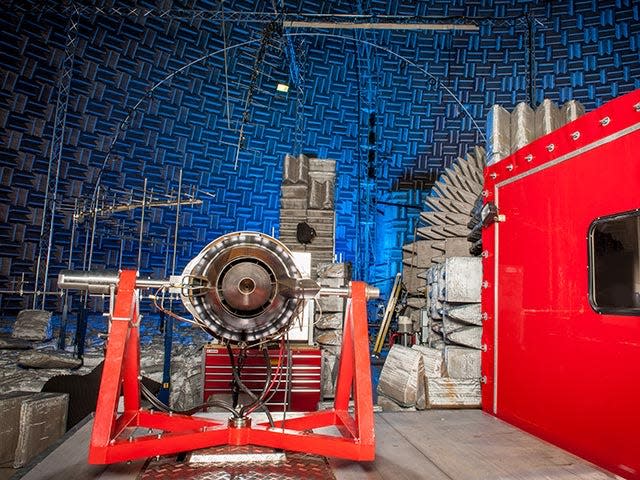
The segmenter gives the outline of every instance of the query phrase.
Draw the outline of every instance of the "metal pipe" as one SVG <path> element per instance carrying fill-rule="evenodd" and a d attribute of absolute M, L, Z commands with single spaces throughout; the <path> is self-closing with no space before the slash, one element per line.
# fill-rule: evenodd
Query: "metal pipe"
<path fill-rule="evenodd" d="M 320 287 L 318 294 L 318 296 L 332 296 L 349 297 L 351 294 L 351 285 L 346 287 Z M 366 287 L 365 292 L 367 299 L 372 299 L 379 298 L 380 294 L 380 290 L 376 287 L 367 284 Z"/>
<path fill-rule="evenodd" d="M 103 293 L 108 294 L 110 285 L 117 284 L 119 276 L 117 271 L 75 271 L 63 270 L 58 277 L 58 287 L 64 290 L 74 290 L 87 291 L 91 293 Z"/>
<path fill-rule="evenodd" d="M 117 285 L 119 278 L 119 272 L 114 270 L 109 271 L 103 270 L 86 271 L 76 270 L 63 270 L 58 277 L 58 285 L 60 289 L 67 290 L 76 290 L 85 291 L 90 293 L 109 294 L 111 285 Z M 136 287 L 142 289 L 156 289 L 165 286 L 171 286 L 169 280 L 163 280 L 139 278 L 136 281 Z"/>
<path fill-rule="evenodd" d="M 321 287 L 317 295 L 324 296 L 337 296 L 346 297 L 350 295 L 351 289 L 348 285 L 347 287 Z"/>
<path fill-rule="evenodd" d="M 60 289 L 67 290 L 77 290 L 86 291 L 91 293 L 108 294 L 110 290 L 109 286 L 118 284 L 119 272 L 102 270 L 92 271 L 70 270 L 63 270 L 58 277 L 58 285 Z M 137 278 L 135 287 L 143 289 L 148 288 L 155 289 L 172 286 L 170 280 L 164 279 L 153 279 Z M 344 287 L 321 287 L 317 292 L 317 296 L 333 296 L 348 297 L 351 293 L 351 286 Z M 378 298 L 380 293 L 379 289 L 370 285 L 366 285 L 366 295 L 368 299 Z M 311 286 L 307 287 L 311 290 Z"/>

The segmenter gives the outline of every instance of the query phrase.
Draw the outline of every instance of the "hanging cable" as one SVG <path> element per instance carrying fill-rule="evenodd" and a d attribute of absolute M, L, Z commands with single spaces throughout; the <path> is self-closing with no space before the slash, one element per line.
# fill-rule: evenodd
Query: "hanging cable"
<path fill-rule="evenodd" d="M 236 410 L 225 402 L 219 401 L 209 401 L 186 410 L 181 410 L 173 409 L 161 401 L 141 382 L 139 382 L 142 395 L 147 400 L 157 409 L 164 412 L 187 415 L 192 415 L 207 407 L 218 407 L 230 412 L 235 418 L 239 418 L 242 416 Z"/>
<path fill-rule="evenodd" d="M 272 393 L 271 391 L 276 383 L 279 387 L 281 375 L 281 369 L 283 361 L 284 349 L 284 335 L 281 340 L 277 365 L 276 370 L 274 376 L 269 373 L 270 379 L 265 385 L 266 386 L 260 398 L 262 404 L 266 404 L 273 396 L 277 390 L 278 386 Z M 258 404 L 256 403 L 251 406 L 247 409 L 246 415 L 250 414 L 258 408 Z"/>
<path fill-rule="evenodd" d="M 282 425 L 282 429 L 284 432 L 288 408 L 289 408 L 291 392 L 290 388 L 292 379 L 292 361 L 291 346 L 288 340 L 288 333 L 284 335 L 286 335 L 286 343 L 287 361 L 286 368 L 287 366 L 286 375 L 284 402 L 283 416 Z"/>
<path fill-rule="evenodd" d="M 267 378 L 264 384 L 263 390 L 260 395 L 255 401 L 248 405 L 241 408 L 240 413 L 243 416 L 245 416 L 252 411 L 261 406 L 264 406 L 264 398 L 265 398 L 272 380 L 272 368 L 268 349 L 265 345 L 262 349 L 264 359 L 267 372 Z"/>
<path fill-rule="evenodd" d="M 232 369 L 234 380 L 243 392 L 245 392 L 252 400 L 257 401 L 258 397 L 243 383 L 238 372 L 234 357 L 233 351 L 230 344 L 227 342 L 226 346 L 230 361 Z M 271 427 L 275 427 L 272 415 L 266 406 L 262 404 L 260 408 L 267 416 L 269 423 Z"/>

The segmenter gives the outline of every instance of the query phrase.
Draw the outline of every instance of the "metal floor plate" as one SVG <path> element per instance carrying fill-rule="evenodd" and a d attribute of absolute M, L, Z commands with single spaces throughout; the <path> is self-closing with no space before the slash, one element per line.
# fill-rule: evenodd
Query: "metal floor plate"
<path fill-rule="evenodd" d="M 285 461 L 276 463 L 258 462 L 249 461 L 241 463 L 236 462 L 226 463 L 196 464 L 176 461 L 176 456 L 164 457 L 150 460 L 139 475 L 137 480 L 156 480 L 161 479 L 168 480 L 179 479 L 202 480 L 301 480 L 336 480 L 326 458 L 302 453 L 287 452 Z M 273 450 L 254 446 L 236 447 L 225 446 L 201 450 L 197 453 L 213 455 L 228 454 L 246 454 L 248 459 L 253 454 L 274 452 Z"/>

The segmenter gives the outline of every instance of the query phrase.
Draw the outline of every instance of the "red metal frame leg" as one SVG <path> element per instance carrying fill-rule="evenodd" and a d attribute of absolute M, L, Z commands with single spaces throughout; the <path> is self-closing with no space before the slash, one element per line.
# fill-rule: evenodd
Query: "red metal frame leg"
<path fill-rule="evenodd" d="M 105 463 L 106 449 L 113 438 L 116 424 L 116 415 L 121 389 L 122 377 L 124 366 L 123 361 L 128 341 L 131 324 L 135 319 L 136 314 L 135 295 L 135 285 L 137 273 L 133 271 L 123 271 L 120 276 L 106 352 L 91 439 L 89 453 L 89 463 Z M 130 384 L 127 389 L 131 389 Z"/>
<path fill-rule="evenodd" d="M 354 366 L 354 328 L 353 302 L 351 298 L 347 301 L 347 307 L 343 327 L 343 339 L 341 348 L 340 361 L 334 400 L 334 409 L 337 411 L 347 411 L 348 409 L 351 392 L 353 384 Z"/>
<path fill-rule="evenodd" d="M 354 282 L 352 288 L 351 311 L 353 326 L 354 362 L 354 379 L 353 392 L 355 408 L 355 418 L 358 429 L 360 446 L 371 446 L 371 458 L 372 460 L 375 442 L 371 372 L 370 363 L 367 314 L 366 309 L 366 284 L 362 282 Z"/>

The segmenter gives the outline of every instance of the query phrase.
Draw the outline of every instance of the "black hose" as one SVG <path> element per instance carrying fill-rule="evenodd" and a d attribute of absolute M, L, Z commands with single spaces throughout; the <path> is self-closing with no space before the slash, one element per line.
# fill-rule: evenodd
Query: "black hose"
<path fill-rule="evenodd" d="M 241 381 L 238 371 L 236 367 L 235 362 L 230 344 L 226 345 L 230 360 L 234 377 L 234 380 L 243 392 L 244 391 L 252 400 L 256 401 L 258 400 L 257 396 Z M 260 404 L 259 408 L 264 411 L 268 419 L 269 423 L 272 428 L 276 426 L 275 425 L 272 415 L 268 409 L 264 404 Z"/>
<path fill-rule="evenodd" d="M 285 396 L 283 416 L 282 425 L 284 430 L 288 409 L 290 405 L 291 393 L 292 371 L 292 359 L 291 346 L 287 340 L 287 380 L 285 386 Z"/>
<path fill-rule="evenodd" d="M 276 382 L 272 390 L 269 395 L 264 402 L 267 403 L 271 401 L 271 400 L 276 394 L 281 385 L 284 374 L 284 362 L 281 358 L 284 353 L 282 350 L 279 354 L 279 362 L 281 365 L 280 371 L 279 371 Z"/>
<path fill-rule="evenodd" d="M 260 395 L 255 401 L 248 405 L 241 408 L 240 412 L 241 416 L 244 416 L 247 410 L 252 411 L 256 405 L 264 405 L 264 400 L 267 394 L 267 389 L 271 382 L 272 376 L 272 368 L 269 353 L 266 347 L 263 350 L 263 355 L 267 371 L 267 379 Z"/>
<path fill-rule="evenodd" d="M 141 393 L 155 408 L 161 411 L 187 415 L 192 415 L 204 408 L 211 406 L 222 408 L 232 414 L 236 418 L 241 418 L 239 413 L 225 402 L 217 401 L 210 401 L 191 408 L 187 410 L 179 410 L 173 409 L 159 400 L 145 385 L 140 382 Z"/>

